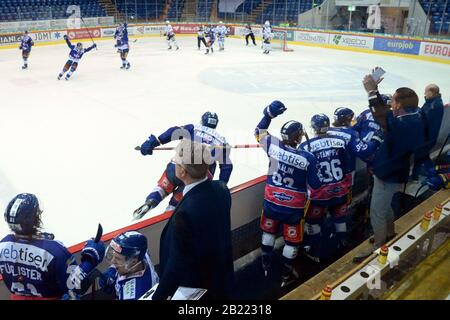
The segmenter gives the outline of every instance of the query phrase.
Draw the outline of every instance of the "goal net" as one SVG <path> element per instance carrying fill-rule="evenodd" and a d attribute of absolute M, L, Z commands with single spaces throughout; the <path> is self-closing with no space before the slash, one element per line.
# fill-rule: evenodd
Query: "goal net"
<path fill-rule="evenodd" d="M 288 34 L 287 31 L 279 29 L 273 29 L 273 32 L 274 36 L 271 42 L 272 42 L 272 49 L 277 50 L 281 50 L 287 52 L 295 51 L 294 50 L 288 46 L 287 37 Z"/>

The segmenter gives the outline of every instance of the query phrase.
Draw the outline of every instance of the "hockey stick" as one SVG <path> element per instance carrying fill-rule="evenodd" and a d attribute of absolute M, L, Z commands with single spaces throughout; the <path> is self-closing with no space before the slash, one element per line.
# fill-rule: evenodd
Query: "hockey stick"
<path fill-rule="evenodd" d="M 97 243 L 99 242 L 103 234 L 103 229 L 101 224 L 99 223 L 97 231 L 96 236 L 94 239 L 94 242 Z"/>
<path fill-rule="evenodd" d="M 80 14 L 80 18 L 84 25 L 85 25 L 85 29 L 86 29 L 90 37 L 92 42 L 93 42 L 94 45 L 95 43 L 87 26 L 85 22 L 84 21 L 84 20 Z M 98 50 L 96 45 L 95 49 Z"/>
<path fill-rule="evenodd" d="M 259 148 L 263 147 L 259 144 L 240 144 L 242 145 L 226 146 L 212 146 L 213 148 L 222 149 L 240 149 L 255 148 Z M 165 150 L 174 150 L 177 148 L 175 147 L 157 147 L 152 150 L 160 150 L 158 151 Z M 140 146 L 136 146 L 134 149 L 138 151 L 142 150 Z"/>

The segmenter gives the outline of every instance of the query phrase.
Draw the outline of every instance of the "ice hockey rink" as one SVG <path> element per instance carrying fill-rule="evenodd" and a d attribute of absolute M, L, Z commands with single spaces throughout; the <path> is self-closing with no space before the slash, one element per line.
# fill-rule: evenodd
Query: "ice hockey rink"
<path fill-rule="evenodd" d="M 336 107 L 345 106 L 352 108 L 357 115 L 367 107 L 367 98 L 360 80 L 376 65 L 382 66 L 387 72 L 380 88 L 383 93 L 391 93 L 398 87 L 406 86 L 415 89 L 423 103 L 423 88 L 430 83 L 439 84 L 445 102 L 449 102 L 450 66 L 442 64 L 392 56 L 361 53 L 313 47 L 289 45 L 295 52 L 274 51 L 269 55 L 263 55 L 260 46 L 245 46 L 244 40 L 227 38 L 225 51 L 206 56 L 203 49 L 198 52 L 195 36 L 177 38 L 181 50 L 169 52 L 163 38 L 140 38 L 132 44 L 129 59 L 132 66 L 128 71 L 120 70 L 121 63 L 112 40 L 98 42 L 98 49 L 86 54 L 70 81 L 56 79 L 67 59 L 69 50 L 65 44 L 34 47 L 29 60 L 29 70 L 21 70 L 22 61 L 19 49 L 0 50 L 0 87 L 1 93 L 0 116 L 0 210 L 4 210 L 8 202 L 15 194 L 23 192 L 35 193 L 40 198 L 44 212 L 42 216 L 44 227 L 67 245 L 72 245 L 94 236 L 98 222 L 102 223 L 105 233 L 130 224 L 133 210 L 140 206 L 156 184 L 172 155 L 173 151 L 155 151 L 153 155 L 145 157 L 133 149 L 151 134 L 158 135 L 171 126 L 198 123 L 204 111 L 213 111 L 219 114 L 218 130 L 232 144 L 255 143 L 253 132 L 262 115 L 262 108 L 273 100 L 281 100 L 289 108 L 284 114 L 273 121 L 270 131 L 276 135 L 284 122 L 295 119 L 307 126 L 312 115 L 323 112 L 331 116 Z M 266 173 L 268 161 L 261 149 L 234 149 L 231 155 L 234 166 L 229 188 Z M 150 213 L 154 215 L 165 211 L 165 202 Z M 0 235 L 8 233 L 8 226 L 1 222 Z"/>

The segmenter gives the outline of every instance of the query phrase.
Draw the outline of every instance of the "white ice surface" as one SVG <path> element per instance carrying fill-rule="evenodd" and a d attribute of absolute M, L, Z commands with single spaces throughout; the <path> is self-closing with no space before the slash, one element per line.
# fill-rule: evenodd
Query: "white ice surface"
<path fill-rule="evenodd" d="M 368 104 L 360 80 L 373 66 L 380 65 L 387 71 L 381 90 L 391 94 L 397 87 L 406 86 L 415 89 L 423 101 L 423 89 L 428 83 L 435 82 L 443 89 L 445 102 L 449 100 L 450 78 L 450 67 L 446 65 L 396 57 L 299 46 L 292 46 L 296 52 L 288 53 L 275 51 L 268 56 L 261 53 L 260 47 L 246 47 L 240 39 L 226 39 L 226 51 L 207 56 L 196 48 L 196 38 L 179 37 L 180 51 L 168 51 L 163 38 L 140 39 L 132 45 L 129 57 L 132 67 L 129 71 L 120 70 L 120 60 L 111 40 L 98 42 L 98 51 L 94 50 L 84 56 L 77 70 L 68 82 L 55 79 L 67 59 L 68 49 L 66 45 L 35 47 L 31 54 L 28 70 L 21 71 L 21 55 L 18 49 L 0 50 L 0 209 L 2 213 L 8 201 L 20 191 L 38 194 L 44 208 L 43 221 L 46 230 L 52 232 L 67 245 L 72 245 L 93 236 L 100 221 L 107 233 L 131 223 L 132 212 L 143 202 L 156 183 L 172 155 L 170 151 L 155 151 L 154 155 L 144 157 L 132 149 L 143 142 L 151 133 L 158 135 L 171 126 L 198 122 L 202 113 L 208 110 L 217 112 L 220 118 L 218 131 L 228 138 L 231 144 L 254 143 L 253 131 L 261 116 L 262 108 L 275 99 L 283 101 L 288 109 L 285 114 L 273 121 L 270 132 L 277 133 L 284 122 L 295 118 L 307 125 L 312 114 L 323 112 L 331 116 L 334 109 L 340 106 L 349 106 L 358 114 Z M 234 169 L 229 186 L 233 186 L 264 174 L 267 167 L 267 160 L 260 149 L 233 150 Z M 0 236 L 8 232 L 7 224 L 0 222 Z M 163 202 L 152 214 L 161 213 L 166 206 Z"/>

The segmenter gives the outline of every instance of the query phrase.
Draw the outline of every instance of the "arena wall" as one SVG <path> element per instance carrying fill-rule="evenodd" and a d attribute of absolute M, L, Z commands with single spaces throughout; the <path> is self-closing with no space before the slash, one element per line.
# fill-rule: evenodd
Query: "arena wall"
<path fill-rule="evenodd" d="M 275 28 L 275 31 L 283 31 L 287 34 L 286 38 L 289 44 L 312 46 L 376 54 L 384 54 L 450 64 L 450 40 L 439 40 L 424 38 L 415 38 L 363 33 L 352 33 L 323 30 L 312 30 L 293 28 Z M 90 37 L 99 40 L 112 39 L 115 28 L 110 26 L 88 27 L 90 28 L 72 29 L 63 29 L 39 31 L 31 31 L 31 35 L 37 46 L 63 43 L 63 36 L 68 35 L 71 40 L 84 41 L 90 41 Z M 163 36 L 164 24 L 129 25 L 129 33 L 131 38 Z M 16 48 L 20 41 L 21 33 L 0 33 L 0 49 Z M 173 24 L 174 31 L 179 36 L 195 36 L 199 24 L 191 24 Z M 245 27 L 241 25 L 228 24 L 230 37 L 243 37 Z M 261 27 L 254 25 L 253 30 L 257 38 L 261 38 Z"/>

